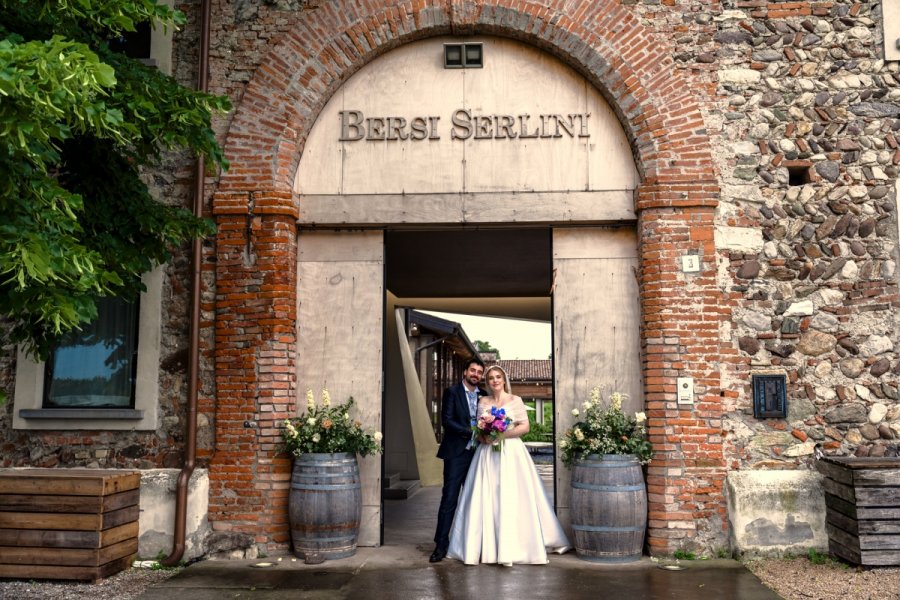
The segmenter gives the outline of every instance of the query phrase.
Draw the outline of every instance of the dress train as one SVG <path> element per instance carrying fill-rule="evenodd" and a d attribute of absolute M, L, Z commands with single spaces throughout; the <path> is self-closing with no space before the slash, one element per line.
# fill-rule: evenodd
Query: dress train
<path fill-rule="evenodd" d="M 531 458 L 523 442 L 517 438 L 504 440 L 500 451 L 496 451 L 489 445 L 479 444 L 462 490 L 450 537 L 449 556 L 470 564 L 486 563 L 511 564 L 544 564 L 548 562 L 547 551 L 564 554 L 571 546 L 548 500 Z"/>

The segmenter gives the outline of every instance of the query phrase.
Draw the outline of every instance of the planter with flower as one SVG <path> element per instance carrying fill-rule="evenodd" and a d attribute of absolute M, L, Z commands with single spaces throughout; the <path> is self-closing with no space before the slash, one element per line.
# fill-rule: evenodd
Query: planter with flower
<path fill-rule="evenodd" d="M 630 562 L 641 558 L 647 519 L 647 503 L 646 488 L 641 465 L 649 463 L 652 455 L 652 446 L 647 438 L 645 426 L 646 418 L 643 412 L 627 415 L 622 410 L 623 395 L 617 392 L 610 394 L 606 403 L 602 400 L 599 388 L 593 388 L 589 402 L 582 404 L 583 411 L 573 410 L 573 415 L 582 419 L 565 432 L 559 445 L 564 463 L 572 469 L 571 519 L 577 553 L 580 558 L 595 562 Z"/>
<path fill-rule="evenodd" d="M 306 392 L 307 412 L 299 417 L 285 420 L 281 432 L 284 448 L 294 459 L 289 500 L 289 517 L 294 554 L 311 562 L 341 558 L 354 555 L 356 551 L 361 515 L 361 484 L 357 455 L 364 456 L 380 453 L 382 434 L 377 431 L 368 432 L 351 414 L 354 403 L 352 397 L 345 403 L 332 406 L 328 391 L 323 389 L 321 405 L 317 405 L 312 390 Z"/>

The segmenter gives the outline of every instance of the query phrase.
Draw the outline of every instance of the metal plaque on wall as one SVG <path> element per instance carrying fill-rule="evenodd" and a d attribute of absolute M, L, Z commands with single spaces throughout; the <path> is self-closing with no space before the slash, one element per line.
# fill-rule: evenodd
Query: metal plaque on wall
<path fill-rule="evenodd" d="M 787 409 L 786 392 L 786 376 L 782 374 L 752 375 L 752 382 L 754 405 L 754 418 L 785 418 Z"/>

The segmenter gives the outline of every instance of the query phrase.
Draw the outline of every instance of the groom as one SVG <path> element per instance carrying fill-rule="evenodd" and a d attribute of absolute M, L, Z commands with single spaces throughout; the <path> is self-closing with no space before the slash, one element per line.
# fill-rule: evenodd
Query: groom
<path fill-rule="evenodd" d="M 478 396 L 484 393 L 477 387 L 484 373 L 484 363 L 476 356 L 466 362 L 462 381 L 446 389 L 443 394 L 441 417 L 443 429 L 443 438 L 436 456 L 444 461 L 442 494 L 440 504 L 434 541 L 436 546 L 429 559 L 431 563 L 440 562 L 446 556 L 449 544 L 449 536 L 461 489 L 474 454 L 474 447 L 469 443 L 472 438 L 472 427 L 477 409 Z"/>

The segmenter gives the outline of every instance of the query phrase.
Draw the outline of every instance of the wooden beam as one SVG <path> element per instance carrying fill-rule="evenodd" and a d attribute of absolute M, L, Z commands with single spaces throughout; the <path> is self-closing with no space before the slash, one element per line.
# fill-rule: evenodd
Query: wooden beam
<path fill-rule="evenodd" d="M 516 223 L 529 225 L 559 223 L 586 224 L 631 221 L 635 220 L 633 189 L 583 192 L 573 191 L 550 192 L 446 193 L 420 194 L 301 195 L 299 226 L 304 227 L 353 226 L 382 228 L 386 223 L 418 225 L 459 224 L 503 224 L 507 227 Z"/>

